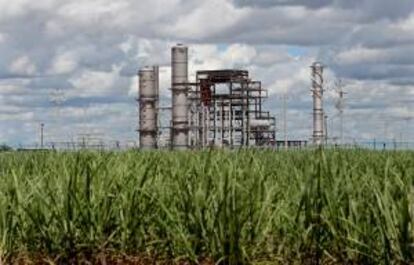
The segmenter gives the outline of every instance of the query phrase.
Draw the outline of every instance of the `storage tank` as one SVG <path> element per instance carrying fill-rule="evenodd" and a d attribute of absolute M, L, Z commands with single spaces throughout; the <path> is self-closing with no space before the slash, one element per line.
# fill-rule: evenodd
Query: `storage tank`
<path fill-rule="evenodd" d="M 251 128 L 262 127 L 270 127 L 271 125 L 271 121 L 267 119 L 250 119 L 249 124 Z"/>

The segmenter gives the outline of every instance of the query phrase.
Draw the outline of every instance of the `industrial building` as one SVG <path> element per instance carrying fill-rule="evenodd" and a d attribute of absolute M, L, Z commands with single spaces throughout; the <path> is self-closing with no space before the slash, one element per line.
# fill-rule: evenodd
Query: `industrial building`
<path fill-rule="evenodd" d="M 204 70 L 196 72 L 196 80 L 190 81 L 188 77 L 188 47 L 178 44 L 172 48 L 171 59 L 172 74 L 171 79 L 172 100 L 171 105 L 171 120 L 169 128 L 170 138 L 169 147 L 174 150 L 200 149 L 211 147 L 225 147 L 229 148 L 246 147 L 263 147 L 276 145 L 276 118 L 270 112 L 263 109 L 263 103 L 268 95 L 267 90 L 263 88 L 261 82 L 253 80 L 249 75 L 248 71 L 235 69 L 227 70 Z M 159 71 L 157 66 L 153 67 L 145 67 L 139 71 L 139 130 L 140 136 L 139 141 L 141 149 L 154 149 L 159 148 L 159 137 L 160 133 L 159 118 Z"/>

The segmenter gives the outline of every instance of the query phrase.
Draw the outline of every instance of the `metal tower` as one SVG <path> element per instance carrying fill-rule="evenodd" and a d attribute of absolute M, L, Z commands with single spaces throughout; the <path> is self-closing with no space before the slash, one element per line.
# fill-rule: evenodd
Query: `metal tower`
<path fill-rule="evenodd" d="M 139 71 L 139 99 L 138 97 L 139 105 L 139 115 L 140 119 L 139 124 L 139 140 L 141 149 L 157 149 L 158 120 L 157 116 L 158 108 L 158 93 L 159 95 L 158 86 L 158 74 L 159 69 L 156 65 L 155 67 L 145 67 Z"/>
<path fill-rule="evenodd" d="M 323 75 L 324 67 L 320 62 L 316 62 L 311 66 L 312 72 L 312 81 L 313 103 L 313 144 L 318 145 L 323 145 L 325 141 L 324 119 L 323 100 L 324 84 L 324 80 Z"/>
<path fill-rule="evenodd" d="M 345 99 L 345 95 L 347 94 L 344 90 L 344 85 L 341 79 L 340 79 L 335 82 L 335 90 L 338 95 L 338 98 L 335 104 L 335 108 L 337 109 L 339 113 L 340 123 L 340 144 L 343 145 L 344 143 L 344 119 Z"/>
<path fill-rule="evenodd" d="M 188 47 L 181 44 L 179 44 L 172 48 L 172 80 L 171 78 L 172 86 L 172 131 L 171 135 L 172 139 L 172 148 L 175 150 L 187 150 L 189 143 L 189 129 L 188 106 L 189 108 L 188 99 Z"/>

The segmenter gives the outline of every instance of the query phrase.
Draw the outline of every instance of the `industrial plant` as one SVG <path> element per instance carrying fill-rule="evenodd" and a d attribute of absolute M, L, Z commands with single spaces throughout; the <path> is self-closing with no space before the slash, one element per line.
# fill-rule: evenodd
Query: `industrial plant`
<path fill-rule="evenodd" d="M 171 105 L 171 120 L 169 128 L 169 136 L 168 147 L 174 150 L 201 149 L 208 147 L 258 147 L 273 146 L 276 141 L 276 118 L 268 111 L 264 110 L 263 103 L 268 95 L 267 90 L 263 88 L 261 82 L 251 78 L 248 71 L 236 69 L 212 70 L 202 70 L 196 72 L 196 80 L 189 80 L 188 65 L 188 47 L 179 44 L 172 48 L 171 61 L 172 72 L 171 81 L 172 100 Z M 160 147 L 159 137 L 160 133 L 159 118 L 159 66 L 143 67 L 139 72 L 139 143 L 141 149 L 155 149 Z"/>
<path fill-rule="evenodd" d="M 181 43 L 171 48 L 171 77 L 169 90 L 171 94 L 163 99 L 160 105 L 160 69 L 158 65 L 142 67 L 138 72 L 137 99 L 139 114 L 138 124 L 134 123 L 129 131 L 137 130 L 139 137 L 126 141 L 105 138 L 105 134 L 85 128 L 82 132 L 71 136 L 70 141 L 44 140 L 45 123 L 40 123 L 40 143 L 34 146 L 20 146 L 19 150 L 47 149 L 64 150 L 94 149 L 101 150 L 124 150 L 135 148 L 146 150 L 164 149 L 171 150 L 198 150 L 208 148 L 226 148 L 231 149 L 246 148 L 299 149 L 307 147 L 327 146 L 334 147 L 340 146 L 347 147 L 366 146 L 373 149 L 410 148 L 409 142 L 385 142 L 377 141 L 361 143 L 345 141 L 344 126 L 345 95 L 344 86 L 340 78 L 333 83 L 324 78 L 326 66 L 320 62 L 314 62 L 309 69 L 309 87 L 302 87 L 310 90 L 314 109 L 308 108 L 309 120 L 308 137 L 297 139 L 292 138 L 293 133 L 288 134 L 287 123 L 291 119 L 287 117 L 287 93 L 283 95 L 283 108 L 278 117 L 265 108 L 265 103 L 269 96 L 268 90 L 245 69 L 202 69 L 189 74 L 189 48 Z M 64 101 L 64 97 L 58 89 L 52 94 L 51 101 L 56 107 L 58 115 L 60 104 Z M 324 98 L 325 91 L 336 94 L 335 107 L 338 113 L 332 113 L 332 98 Z M 338 119 L 338 132 L 333 132 L 333 119 Z M 165 103 L 165 98 L 170 98 L 169 102 Z M 411 119 L 406 119 L 407 125 Z"/>
<path fill-rule="evenodd" d="M 160 106 L 160 66 L 144 66 L 138 72 L 138 95 L 137 100 L 139 112 L 139 120 L 137 128 L 139 135 L 138 146 L 135 141 L 125 147 L 121 147 L 120 141 L 110 142 L 103 140 L 103 136 L 98 133 L 88 132 L 79 134 L 69 142 L 50 141 L 48 145 L 44 142 L 44 123 L 40 127 L 40 149 L 104 149 L 139 148 L 143 150 L 165 149 L 176 150 L 195 150 L 207 148 L 286 148 L 302 148 L 308 146 L 319 146 L 328 144 L 327 116 L 324 110 L 323 98 L 325 89 L 324 72 L 324 65 L 317 61 L 310 66 L 310 79 L 313 102 L 313 132 L 309 130 L 309 139 L 289 139 L 287 135 L 286 98 L 284 98 L 284 115 L 283 121 L 277 120 L 275 115 L 265 109 L 264 104 L 269 95 L 267 89 L 263 87 L 262 82 L 254 79 L 246 69 L 209 69 L 199 70 L 194 73 L 189 73 L 189 48 L 181 43 L 171 48 L 171 100 L 168 106 Z M 338 91 L 341 101 L 337 104 L 341 119 L 341 144 L 343 144 L 343 97 L 345 93 L 340 85 Z M 283 122 L 283 128 L 282 137 L 277 137 L 278 130 Z M 194 76 L 194 80 L 190 80 L 189 76 Z"/>

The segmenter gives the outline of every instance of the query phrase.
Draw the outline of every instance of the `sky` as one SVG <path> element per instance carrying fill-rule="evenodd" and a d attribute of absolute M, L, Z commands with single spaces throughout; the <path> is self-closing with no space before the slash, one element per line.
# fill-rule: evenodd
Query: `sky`
<path fill-rule="evenodd" d="M 170 106 L 170 47 L 176 43 L 184 43 L 190 47 L 190 77 L 194 78 L 195 71 L 201 69 L 241 68 L 249 70 L 252 78 L 261 81 L 270 94 L 265 106 L 278 117 L 278 127 L 282 128 L 282 99 L 285 94 L 288 100 L 288 135 L 290 139 L 309 139 L 312 133 L 312 99 L 310 89 L 310 65 L 315 61 L 322 61 L 326 67 L 325 74 L 326 81 L 325 104 L 329 120 L 330 135 L 339 136 L 338 111 L 334 108 L 338 98 L 334 89 L 336 80 L 341 79 L 347 92 L 344 119 L 346 141 L 362 141 L 380 139 L 414 140 L 414 0 L 163 0 L 36 0 L 0 0 L 0 142 L 16 146 L 38 144 L 40 123 L 45 123 L 45 141 L 67 141 L 85 133 L 92 133 L 107 141 L 136 142 L 138 120 L 136 99 L 138 92 L 136 72 L 143 66 L 157 64 L 161 66 L 161 93 L 163 105 Z M 278 137 L 284 137 L 279 129 Z"/>

